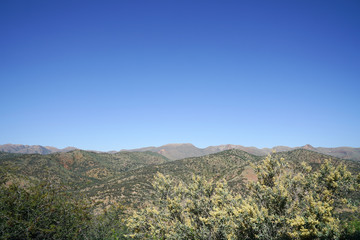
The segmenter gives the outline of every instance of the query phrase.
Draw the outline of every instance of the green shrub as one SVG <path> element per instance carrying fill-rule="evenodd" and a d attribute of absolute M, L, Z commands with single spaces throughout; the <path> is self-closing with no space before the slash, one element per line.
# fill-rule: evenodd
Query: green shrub
<path fill-rule="evenodd" d="M 358 218 L 354 220 L 350 221 L 346 224 L 346 227 L 341 237 L 341 240 L 359 240 L 360 238 L 360 219 L 358 215 Z"/>
<path fill-rule="evenodd" d="M 124 234 L 126 231 L 125 225 L 123 222 L 124 218 L 124 214 L 125 208 L 121 205 L 112 205 L 109 209 L 105 210 L 105 212 L 99 215 L 93 217 L 91 225 L 86 235 L 87 239 L 96 240 L 116 240 L 125 239 Z"/>
<path fill-rule="evenodd" d="M 0 170 L 0 239 L 5 239 L 9 240 L 14 239 L 75 239 L 98 240 L 115 240 L 124 239 L 125 225 L 123 222 L 124 208 L 122 205 L 115 205 L 101 214 L 95 215 L 93 213 L 94 207 L 86 201 L 84 196 L 75 196 L 69 193 L 65 186 L 58 183 L 52 185 L 51 181 L 45 182 L 36 182 L 9 173 L 14 172 L 3 166 Z"/>
<path fill-rule="evenodd" d="M 83 201 L 78 200 L 76 201 L 68 194 L 64 193 L 62 189 L 55 187 L 48 183 L 41 183 L 37 185 L 26 188 L 21 187 L 17 184 L 12 184 L 8 185 L 2 184 L 0 188 L 0 239 L 83 239 L 90 223 L 91 217 L 89 206 Z"/>

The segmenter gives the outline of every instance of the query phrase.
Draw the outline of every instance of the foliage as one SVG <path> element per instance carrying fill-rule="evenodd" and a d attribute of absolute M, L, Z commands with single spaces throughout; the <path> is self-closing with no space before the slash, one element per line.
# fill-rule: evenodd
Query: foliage
<path fill-rule="evenodd" d="M 139 210 L 132 213 L 127 223 L 130 232 L 129 237 L 137 239 L 339 239 L 343 230 L 338 217 L 339 210 L 355 211 L 348 198 L 351 191 L 358 187 L 353 176 L 344 165 L 334 166 L 330 161 L 326 161 L 321 167 L 315 170 L 305 163 L 293 166 L 282 158 L 276 158 L 269 156 L 261 163 L 254 167 L 258 180 L 248 184 L 247 190 L 244 196 L 232 194 L 229 189 L 225 180 L 214 183 L 202 177 L 193 176 L 192 180 L 187 184 L 181 181 L 176 181 L 168 176 L 157 173 L 153 186 L 156 191 L 156 200 Z"/>
<path fill-rule="evenodd" d="M 54 184 L 50 180 L 39 182 L 29 181 L 25 178 L 18 179 L 12 174 L 15 170 L 8 167 L 0 167 L 0 239 L 75 239 L 98 240 L 115 240 L 124 239 L 125 226 L 123 222 L 123 218 L 125 209 L 123 205 L 117 204 L 112 206 L 101 214 L 94 215 L 94 205 L 84 200 L 84 196 L 75 196 L 69 193 L 62 185 Z"/>
<path fill-rule="evenodd" d="M 125 208 L 121 205 L 112 205 L 109 209 L 105 210 L 102 214 L 94 216 L 93 217 L 91 225 L 86 235 L 86 239 L 97 240 L 116 240 L 125 239 L 124 234 L 126 230 L 124 222 L 124 214 Z"/>
<path fill-rule="evenodd" d="M 92 210 L 92 206 L 87 202 L 82 200 L 76 199 L 68 193 L 66 193 L 60 188 L 45 182 L 28 187 L 21 187 L 19 183 L 6 184 L 6 178 L 4 174 L 0 174 L 1 178 L 0 195 L 0 239 L 60 239 L 115 240 L 124 239 L 124 233 L 126 230 L 123 221 L 124 207 L 120 205 L 115 205 L 111 207 L 103 213 L 98 215 L 93 215 Z"/>
<path fill-rule="evenodd" d="M 50 181 L 55 184 L 61 185 L 71 191 L 76 193 L 80 192 L 88 197 L 88 199 L 97 201 L 102 199 L 104 208 L 117 201 L 123 201 L 119 198 L 129 199 L 128 190 L 124 194 L 123 186 L 119 187 L 117 179 L 132 170 L 146 166 L 164 163 L 170 161 L 163 156 L 159 154 L 151 152 L 119 152 L 114 154 L 104 153 L 97 153 L 88 151 L 74 150 L 74 151 L 63 153 L 56 153 L 47 155 L 31 154 L 24 154 L 0 153 L 0 168 L 8 168 L 7 172 L 16 178 L 22 180 L 24 177 L 32 180 L 41 181 Z"/>
<path fill-rule="evenodd" d="M 258 181 L 250 184 L 250 196 L 246 199 L 249 204 L 251 209 L 257 213 L 248 219 L 242 219 L 249 224 L 246 231 L 250 229 L 256 238 L 265 239 L 279 239 L 287 237 L 294 239 L 336 239 L 340 236 L 339 220 L 336 216 L 336 210 L 346 208 L 347 199 L 345 198 L 355 186 L 354 178 L 344 165 L 333 166 L 330 161 L 326 161 L 317 171 L 312 171 L 311 167 L 304 163 L 299 166 L 291 167 L 285 162 L 283 158 L 279 159 L 267 157 L 262 164 L 254 168 L 258 177 Z"/>
<path fill-rule="evenodd" d="M 346 227 L 341 237 L 341 240 L 359 240 L 360 238 L 360 219 L 358 215 L 357 218 L 357 219 L 350 221 L 344 226 Z"/>
<path fill-rule="evenodd" d="M 57 193 L 62 189 L 55 188 L 49 184 L 45 183 L 25 189 L 14 183 L 7 186 L 3 184 L 0 188 L 0 231 L 1 239 L 81 239 L 86 231 L 91 219 L 89 208 L 83 201 L 73 201 L 68 194 L 62 193 Z"/>

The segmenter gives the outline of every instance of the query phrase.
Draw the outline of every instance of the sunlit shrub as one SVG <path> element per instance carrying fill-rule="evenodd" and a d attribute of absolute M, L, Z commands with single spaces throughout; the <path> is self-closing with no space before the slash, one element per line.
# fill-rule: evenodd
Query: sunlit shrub
<path fill-rule="evenodd" d="M 225 181 L 214 183 L 202 177 L 194 176 L 189 185 L 158 173 L 155 178 L 153 186 L 156 192 L 156 200 L 131 214 L 127 223 L 130 232 L 129 237 L 137 239 L 290 239 L 339 239 L 343 231 L 342 225 L 337 215 L 338 210 L 356 211 L 356 207 L 351 205 L 348 196 L 357 186 L 355 179 L 344 165 L 333 166 L 331 162 L 327 160 L 319 169 L 314 170 L 306 164 L 292 165 L 284 160 L 268 156 L 262 163 L 253 167 L 257 175 L 257 181 L 248 184 L 243 195 L 235 195 L 230 192 Z"/>

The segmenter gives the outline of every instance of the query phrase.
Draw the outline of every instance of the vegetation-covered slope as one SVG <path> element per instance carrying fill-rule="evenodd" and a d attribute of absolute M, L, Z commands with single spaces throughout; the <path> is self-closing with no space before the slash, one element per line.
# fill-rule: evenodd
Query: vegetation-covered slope
<path fill-rule="evenodd" d="M 100 153 L 78 150 L 64 153 L 57 153 L 45 155 L 35 154 L 22 154 L 0 153 L 0 165 L 5 166 L 13 173 L 19 177 L 28 177 L 39 180 L 49 179 L 64 183 L 70 186 L 75 186 L 80 189 L 95 184 L 101 184 L 118 175 L 122 172 L 153 164 L 160 164 L 168 161 L 168 159 L 159 154 L 151 152 L 123 152 L 114 154 Z"/>
<path fill-rule="evenodd" d="M 163 164 L 147 166 L 124 172 L 119 176 L 108 181 L 106 185 L 98 186 L 88 190 L 90 195 L 103 195 L 98 193 L 101 192 L 110 197 L 120 199 L 126 202 L 136 203 L 147 200 L 152 197 L 151 194 L 153 189 L 151 183 L 157 172 L 167 175 L 170 175 L 177 179 L 187 181 L 193 174 L 204 176 L 208 179 L 218 180 L 223 178 L 227 180 L 230 188 L 234 191 L 240 191 L 246 182 L 256 180 L 256 175 L 250 163 L 255 164 L 266 157 L 256 156 L 240 150 L 234 149 L 200 157 L 188 158 L 180 160 L 168 162 Z M 302 149 L 298 149 L 293 151 L 277 153 L 275 155 L 287 159 L 295 165 L 304 162 L 316 168 L 328 158 L 337 163 L 345 163 L 353 173 L 360 173 L 360 163 L 348 160 L 343 160 L 326 155 Z"/>
<path fill-rule="evenodd" d="M 241 150 L 233 149 L 200 157 L 187 158 L 175 161 L 170 161 L 165 157 L 155 152 L 120 152 L 113 154 L 92 152 L 77 150 L 66 153 L 58 153 L 46 155 L 32 154 L 20 154 L 0 153 L 0 164 L 14 169 L 18 177 L 26 176 L 35 179 L 52 179 L 66 184 L 71 190 L 80 192 L 89 198 L 101 202 L 105 205 L 115 202 L 120 201 L 137 205 L 139 202 L 151 199 L 153 190 L 151 183 L 157 172 L 173 176 L 174 178 L 186 181 L 193 175 L 200 175 L 212 180 L 226 179 L 231 189 L 236 192 L 241 190 L 246 182 L 256 180 L 256 176 L 250 163 L 256 164 L 265 157 L 253 155 Z M 343 160 L 308 150 L 298 149 L 293 151 L 281 152 L 275 154 L 297 164 L 303 161 L 309 164 L 315 168 L 326 159 L 332 159 L 337 162 L 345 162 L 353 173 L 360 173 L 360 163 L 348 160 Z"/>

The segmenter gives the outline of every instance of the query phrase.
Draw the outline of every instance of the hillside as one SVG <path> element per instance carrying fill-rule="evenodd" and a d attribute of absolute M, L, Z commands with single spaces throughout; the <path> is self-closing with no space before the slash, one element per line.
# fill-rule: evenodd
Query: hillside
<path fill-rule="evenodd" d="M 231 188 L 235 191 L 240 191 L 247 181 L 251 181 L 256 179 L 253 169 L 250 167 L 250 163 L 255 163 L 265 158 L 262 156 L 258 156 L 250 154 L 241 150 L 232 149 L 209 155 L 173 161 L 157 165 L 151 165 L 124 172 L 119 176 L 110 180 L 106 185 L 99 186 L 95 186 L 91 189 L 87 189 L 86 192 L 89 196 L 105 196 L 109 199 L 120 200 L 129 203 L 136 203 L 144 201 L 150 198 L 152 189 L 151 183 L 155 174 L 159 172 L 170 175 L 178 179 L 187 180 L 194 174 L 206 176 L 209 179 L 215 179 L 225 178 Z M 345 163 L 353 173 L 360 173 L 360 163 L 348 160 L 343 160 L 326 155 L 303 149 L 298 149 L 286 152 L 276 153 L 275 156 L 282 157 L 295 164 L 305 161 L 314 167 L 316 167 L 326 159 L 332 159 L 333 161 Z"/>
<path fill-rule="evenodd" d="M 189 180 L 193 174 L 205 176 L 209 179 L 217 180 L 223 178 L 227 180 L 229 185 L 233 191 L 239 192 L 247 181 L 252 181 L 256 179 L 254 172 L 250 164 L 262 160 L 265 156 L 257 156 L 238 149 L 232 149 L 199 157 L 194 157 L 171 161 L 158 153 L 150 152 L 120 152 L 112 154 L 106 153 L 100 153 L 78 150 L 65 153 L 57 153 L 45 155 L 35 154 L 24 154 L 0 153 L 0 166 L 9 169 L 19 178 L 25 177 L 32 179 L 46 179 L 64 183 L 69 190 L 80 192 L 94 201 L 102 203 L 99 207 L 103 207 L 114 202 L 123 202 L 136 205 L 141 202 L 151 198 L 152 188 L 151 183 L 155 174 L 159 172 L 170 175 L 176 179 Z M 275 153 L 275 156 L 282 157 L 295 164 L 304 161 L 315 167 L 326 159 L 332 158 L 333 161 L 346 163 L 351 171 L 355 173 L 360 173 L 360 163 L 355 161 L 343 160 L 319 153 L 303 149 L 297 149 L 291 151 Z"/>
<path fill-rule="evenodd" d="M 20 178 L 23 176 L 40 180 L 49 179 L 57 182 L 61 182 L 69 186 L 75 186 L 80 189 L 95 184 L 103 183 L 122 172 L 153 164 L 160 164 L 168 161 L 168 159 L 159 154 L 151 152 L 123 152 L 114 154 L 102 153 L 98 153 L 80 150 L 63 153 L 57 153 L 45 155 L 35 154 L 24 154 L 0 153 L 0 165 L 9 169 L 13 172 Z"/>
<path fill-rule="evenodd" d="M 110 198 L 115 198 L 127 202 L 136 202 L 143 201 L 151 197 L 151 183 L 155 174 L 159 172 L 170 175 L 178 179 L 187 180 L 194 174 L 207 176 L 210 179 L 217 179 L 224 178 L 237 184 L 242 184 L 243 178 L 241 174 L 245 167 L 251 162 L 256 162 L 262 158 L 239 150 L 229 150 L 223 152 L 200 157 L 189 158 L 170 162 L 162 164 L 148 166 L 122 173 L 120 177 L 115 178 L 110 181 L 104 186 L 96 187 L 93 189 L 89 189 L 88 193 L 91 195 L 98 195 L 99 191 L 105 193 Z M 101 188 L 103 187 L 107 190 Z"/>

